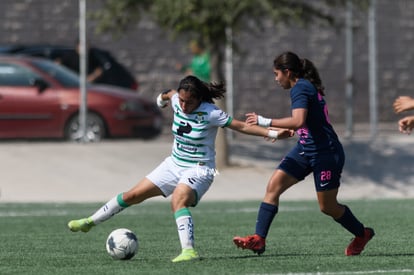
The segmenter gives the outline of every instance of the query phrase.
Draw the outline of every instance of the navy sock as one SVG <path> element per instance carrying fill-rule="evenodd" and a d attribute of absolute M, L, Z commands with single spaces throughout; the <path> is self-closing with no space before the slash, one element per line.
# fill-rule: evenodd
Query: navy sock
<path fill-rule="evenodd" d="M 344 204 L 345 210 L 343 216 L 338 219 L 335 219 L 336 222 L 340 223 L 343 227 L 356 236 L 360 237 L 364 236 L 364 227 L 362 223 L 355 217 L 349 208 L 345 205 Z"/>
<path fill-rule="evenodd" d="M 262 238 L 266 238 L 267 235 L 271 224 L 274 218 L 278 211 L 278 206 L 273 205 L 263 202 L 262 202 L 260 206 L 256 223 L 256 234 L 262 237 Z"/>

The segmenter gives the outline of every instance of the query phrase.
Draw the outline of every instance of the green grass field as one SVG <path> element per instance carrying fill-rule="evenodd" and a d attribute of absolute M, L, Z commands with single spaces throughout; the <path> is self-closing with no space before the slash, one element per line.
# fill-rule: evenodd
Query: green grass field
<path fill-rule="evenodd" d="M 344 250 L 352 236 L 330 218 L 320 213 L 316 201 L 292 202 L 282 202 L 279 213 L 273 224 L 267 240 L 267 251 L 260 257 L 250 251 L 237 249 L 232 242 L 232 236 L 253 233 L 259 201 L 236 202 L 201 202 L 199 206 L 192 209 L 195 225 L 196 247 L 202 258 L 199 262 L 170 263 L 171 259 L 179 254 L 180 248 L 174 221 L 167 202 L 146 202 L 138 206 L 133 206 L 87 233 L 72 233 L 66 227 L 68 220 L 87 216 L 102 204 L 0 204 L 0 274 L 207 274 L 414 274 L 414 200 L 367 200 L 346 202 L 357 216 L 366 224 L 375 228 L 376 235 L 360 256 L 348 257 L 344 256 Z M 131 261 L 115 261 L 106 253 L 105 242 L 108 235 L 112 230 L 122 227 L 129 228 L 137 234 L 140 247 L 137 255 Z"/>

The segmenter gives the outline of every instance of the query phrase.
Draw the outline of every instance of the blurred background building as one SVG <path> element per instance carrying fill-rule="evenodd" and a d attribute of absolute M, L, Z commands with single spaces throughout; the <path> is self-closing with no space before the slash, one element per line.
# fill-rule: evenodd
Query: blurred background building
<path fill-rule="evenodd" d="M 262 34 L 253 36 L 247 33 L 233 38 L 241 46 L 241 52 L 234 55 L 234 116 L 242 119 L 246 112 L 255 111 L 267 116 L 277 117 L 290 113 L 289 97 L 285 96 L 285 92 L 275 84 L 272 69 L 272 63 L 275 56 L 284 51 L 289 50 L 296 52 L 302 57 L 310 58 L 318 67 L 325 85 L 331 120 L 336 124 L 345 122 L 345 88 L 346 84 L 345 69 L 345 28 L 334 28 L 317 26 L 297 27 L 275 27 L 270 21 Z M 147 18 L 132 26 L 122 37 L 115 37 L 110 34 L 99 35 L 95 34 L 95 22 L 87 20 L 87 33 L 89 45 L 107 50 L 129 69 L 139 82 L 139 92 L 153 99 L 163 89 L 176 87 L 182 75 L 175 68 L 176 62 L 184 62 L 188 60 L 188 41 L 170 39 L 168 35 Z M 392 110 L 392 102 L 399 95 L 414 95 L 414 83 L 411 79 L 414 75 L 414 1 L 406 0 L 376 0 L 376 34 L 378 71 L 378 122 L 395 122 L 397 117 Z M 78 37 L 78 17 L 79 13 L 78 0 L 1 0 L 0 5 L 2 12 L 2 22 L 0 26 L 0 46 L 18 44 L 48 44 L 73 45 Z M 367 10 L 353 13 L 353 49 L 354 89 L 353 110 L 355 123 L 369 123 L 369 79 L 368 28 Z M 336 14 L 340 22 L 345 22 L 345 7 Z M 87 11 L 96 9 L 97 1 L 87 1 Z"/>

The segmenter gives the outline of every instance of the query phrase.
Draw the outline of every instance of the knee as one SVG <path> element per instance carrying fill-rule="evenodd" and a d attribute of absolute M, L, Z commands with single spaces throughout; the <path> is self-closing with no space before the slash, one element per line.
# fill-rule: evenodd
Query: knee
<path fill-rule="evenodd" d="M 173 192 L 171 202 L 171 208 L 173 212 L 175 212 L 180 209 L 186 207 L 192 206 L 195 202 L 195 198 L 191 191 L 187 192 L 186 190 L 177 190 L 177 189 Z"/>
<path fill-rule="evenodd" d="M 173 194 L 171 200 L 171 208 L 172 212 L 175 212 L 181 208 L 185 207 L 185 205 L 184 201 L 182 197 L 175 194 Z"/>
<path fill-rule="evenodd" d="M 174 213 L 180 209 L 189 207 L 191 205 L 187 202 L 189 201 L 185 198 L 179 197 L 181 198 L 173 197 L 171 201 L 171 211 Z"/>
<path fill-rule="evenodd" d="M 266 196 L 275 200 L 278 200 L 279 198 L 285 191 L 298 182 L 298 180 L 280 170 L 276 170 L 270 179 L 267 185 L 266 190 Z"/>
<path fill-rule="evenodd" d="M 264 201 L 268 203 L 278 205 L 280 196 L 281 196 L 284 191 L 285 190 L 281 184 L 272 182 L 268 182 L 270 183 L 267 185 Z"/>

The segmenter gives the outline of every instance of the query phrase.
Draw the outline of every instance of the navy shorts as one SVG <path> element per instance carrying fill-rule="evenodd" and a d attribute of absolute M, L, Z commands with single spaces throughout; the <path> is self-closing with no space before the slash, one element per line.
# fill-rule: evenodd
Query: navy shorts
<path fill-rule="evenodd" d="M 345 160 L 344 152 L 342 146 L 340 145 L 333 146 L 327 150 L 313 154 L 305 154 L 298 144 L 289 152 L 281 162 L 277 168 L 281 170 L 300 181 L 313 172 L 316 191 L 324 191 L 339 188 L 340 184 L 340 179 Z"/>

